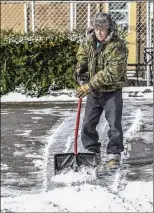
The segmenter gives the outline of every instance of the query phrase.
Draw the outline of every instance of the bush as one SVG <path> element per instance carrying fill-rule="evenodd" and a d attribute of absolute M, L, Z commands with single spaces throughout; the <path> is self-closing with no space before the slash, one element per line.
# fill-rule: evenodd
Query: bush
<path fill-rule="evenodd" d="M 1 96 L 11 91 L 15 91 L 16 87 L 20 87 L 24 88 L 24 92 L 29 95 L 38 97 L 49 93 L 50 90 L 60 89 L 67 88 L 75 88 L 75 83 L 73 79 L 73 75 L 75 64 L 75 60 L 76 54 L 79 44 L 80 39 L 83 39 L 82 33 L 75 31 L 71 33 L 67 32 L 63 33 L 58 33 L 51 31 L 39 31 L 34 34 L 33 33 L 23 34 L 18 34 L 11 31 L 2 31 L 1 38 L 1 45 L 0 49 L 1 53 L 0 59 L 1 63 Z"/>

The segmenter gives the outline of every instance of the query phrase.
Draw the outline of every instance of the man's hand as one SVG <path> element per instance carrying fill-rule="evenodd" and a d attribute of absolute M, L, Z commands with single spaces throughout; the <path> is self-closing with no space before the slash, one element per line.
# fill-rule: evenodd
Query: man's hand
<path fill-rule="evenodd" d="M 76 95 L 78 98 L 82 98 L 86 96 L 86 95 L 92 91 L 91 87 L 87 84 L 85 84 L 77 88 Z"/>

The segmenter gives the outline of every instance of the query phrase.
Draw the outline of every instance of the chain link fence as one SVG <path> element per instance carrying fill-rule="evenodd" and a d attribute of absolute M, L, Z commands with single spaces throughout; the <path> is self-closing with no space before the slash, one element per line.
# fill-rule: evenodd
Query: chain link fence
<path fill-rule="evenodd" d="M 107 1 L 37 1 L 1 1 L 1 29 L 6 29 L 4 30 L 12 29 L 17 32 L 25 32 L 32 31 L 34 32 L 40 29 L 47 29 L 59 31 L 72 31 L 73 29 L 84 30 L 89 27 L 91 20 L 96 13 L 100 11 L 109 12 L 118 25 L 122 27 L 128 34 L 127 39 L 129 51 L 128 64 L 128 69 L 127 74 L 131 85 L 151 85 L 153 82 L 153 73 L 152 75 L 153 67 L 152 61 L 153 57 L 153 51 L 151 50 L 150 56 L 146 50 L 153 47 L 153 34 L 152 30 L 153 14 L 153 2 L 151 1 Z"/>

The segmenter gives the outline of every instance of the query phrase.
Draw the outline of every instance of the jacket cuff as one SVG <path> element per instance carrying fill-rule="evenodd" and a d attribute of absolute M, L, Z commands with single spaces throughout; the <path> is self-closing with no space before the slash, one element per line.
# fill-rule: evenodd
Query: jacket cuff
<path fill-rule="evenodd" d="M 92 86 L 91 82 L 88 83 L 89 86 L 92 90 L 93 91 L 97 90 Z"/>
<path fill-rule="evenodd" d="M 97 90 L 94 88 L 93 87 L 89 81 L 88 85 L 90 89 L 89 88 L 90 92 L 95 92 Z"/>

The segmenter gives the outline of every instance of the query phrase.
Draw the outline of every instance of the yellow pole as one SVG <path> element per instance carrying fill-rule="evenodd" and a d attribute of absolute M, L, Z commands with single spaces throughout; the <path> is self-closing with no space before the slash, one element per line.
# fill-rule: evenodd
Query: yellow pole
<path fill-rule="evenodd" d="M 128 57 L 128 63 L 136 63 L 136 36 L 137 36 L 136 32 L 136 28 L 137 22 L 136 23 L 137 7 L 137 3 L 135 2 L 131 2 L 127 4 L 129 4 L 129 24 L 128 24 L 129 26 L 127 39 L 128 43 L 129 54 Z"/>

